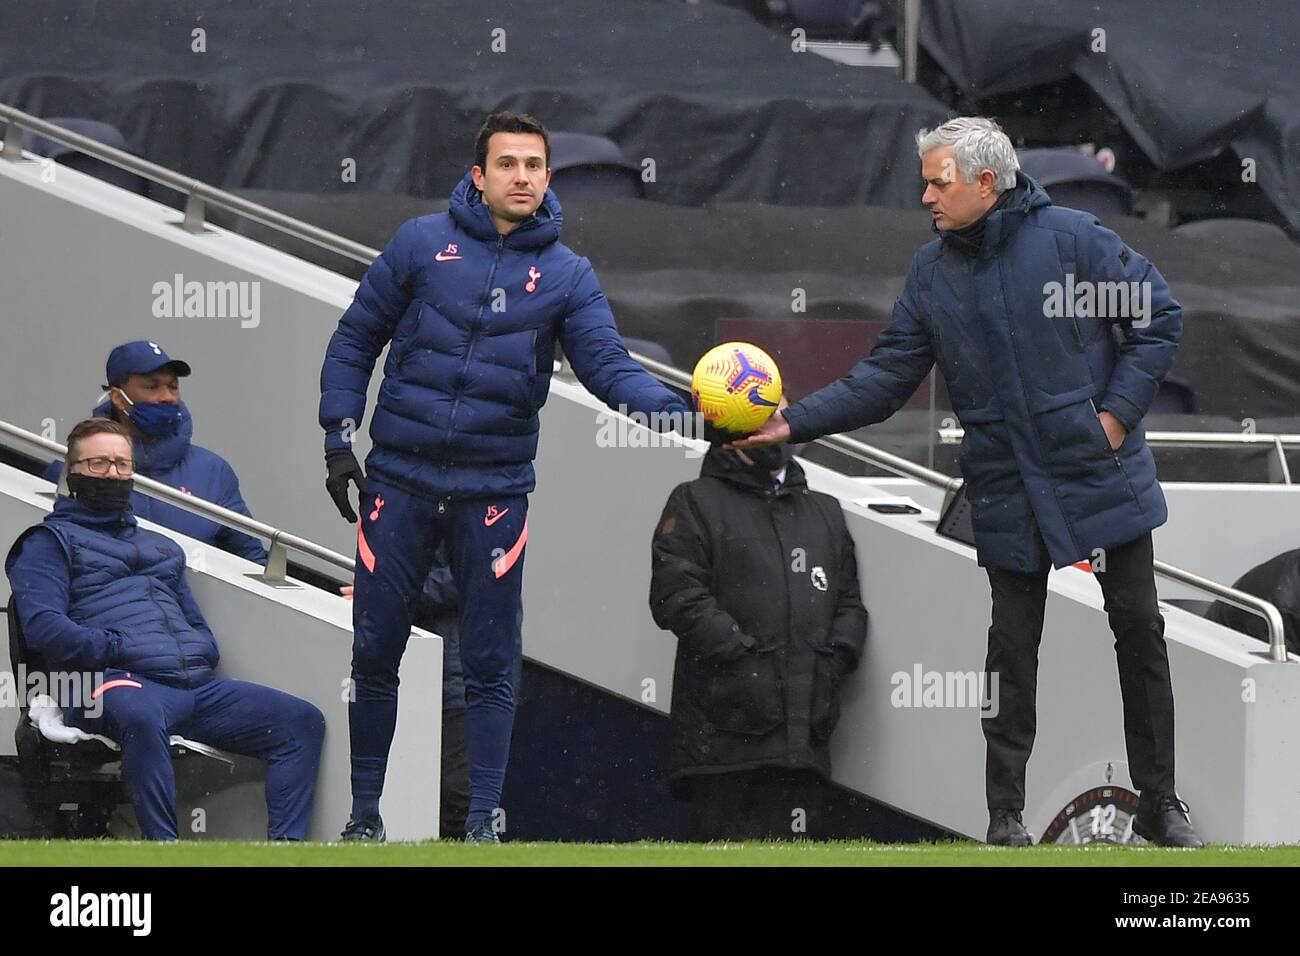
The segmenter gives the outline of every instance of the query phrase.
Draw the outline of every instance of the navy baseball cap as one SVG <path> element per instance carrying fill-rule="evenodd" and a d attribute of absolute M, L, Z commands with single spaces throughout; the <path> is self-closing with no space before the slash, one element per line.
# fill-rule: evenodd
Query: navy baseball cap
<path fill-rule="evenodd" d="M 118 346 L 111 351 L 106 364 L 106 381 L 109 386 L 118 384 L 130 374 L 149 374 L 165 367 L 170 369 L 180 376 L 190 376 L 191 367 L 184 361 L 171 359 L 156 343 L 147 341 L 133 341 Z"/>

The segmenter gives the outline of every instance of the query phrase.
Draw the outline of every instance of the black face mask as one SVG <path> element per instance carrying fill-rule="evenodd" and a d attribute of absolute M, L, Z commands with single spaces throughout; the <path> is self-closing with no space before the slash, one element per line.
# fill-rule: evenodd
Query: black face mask
<path fill-rule="evenodd" d="M 755 465 L 768 471 L 777 471 L 788 465 L 794 454 L 793 448 L 787 443 L 768 445 L 745 449 L 746 455 L 753 461 Z"/>
<path fill-rule="evenodd" d="M 120 511 L 128 508 L 133 488 L 133 479 L 114 479 L 74 473 L 69 473 L 67 477 L 67 484 L 71 497 L 93 511 L 104 512 Z"/>

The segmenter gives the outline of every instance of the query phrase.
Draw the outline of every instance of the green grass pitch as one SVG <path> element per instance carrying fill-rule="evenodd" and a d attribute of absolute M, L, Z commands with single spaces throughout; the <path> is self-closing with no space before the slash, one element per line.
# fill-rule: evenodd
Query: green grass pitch
<path fill-rule="evenodd" d="M 1063 867 L 1128 866 L 1300 866 L 1300 846 L 1248 847 L 1214 846 L 1199 850 L 1114 846 L 1001 848 L 970 842 L 911 844 L 881 844 L 865 842 L 793 842 L 692 844 L 659 842 L 603 844 L 509 842 L 495 847 L 436 841 L 374 845 L 310 843 L 306 844 L 188 841 L 172 844 L 120 841 L 4 841 L 0 841 L 0 866 L 20 867 L 169 866 L 810 866 L 1030 866 Z"/>

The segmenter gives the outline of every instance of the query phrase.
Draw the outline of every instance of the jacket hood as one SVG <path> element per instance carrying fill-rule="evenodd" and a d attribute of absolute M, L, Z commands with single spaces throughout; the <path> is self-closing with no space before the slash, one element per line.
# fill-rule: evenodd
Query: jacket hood
<path fill-rule="evenodd" d="M 494 242 L 500 237 L 490 211 L 483 202 L 482 193 L 473 183 L 472 173 L 467 173 L 453 191 L 448 211 L 459 225 L 477 239 L 487 242 Z M 539 248 L 557 240 L 563 225 L 563 214 L 558 199 L 549 187 L 538 209 L 505 238 L 504 245 L 509 248 L 519 250 Z"/>
<path fill-rule="evenodd" d="M 193 425 L 191 416 L 186 405 L 182 401 L 179 406 L 181 418 L 176 434 L 152 441 L 134 440 L 133 446 L 137 464 L 137 471 L 149 477 L 173 469 L 186 455 L 191 447 Z M 112 405 L 106 400 L 92 410 L 92 418 L 112 418 Z"/>
<path fill-rule="evenodd" d="M 1052 201 L 1046 191 L 1035 182 L 1018 170 L 1017 179 L 1011 200 L 1002 208 L 989 217 L 986 227 L 985 238 L 980 255 L 987 257 L 1017 230 L 1031 210 L 1051 205 Z"/>
<path fill-rule="evenodd" d="M 721 479 L 752 493 L 763 494 L 773 491 L 773 478 L 770 471 L 757 466 L 745 464 L 733 450 L 713 445 L 706 454 L 702 464 L 701 475 Z M 776 495 L 791 494 L 793 490 L 806 487 L 806 477 L 798 463 L 792 459 L 786 467 L 786 477 L 780 488 L 775 491 Z"/>
<path fill-rule="evenodd" d="M 1052 200 L 1045 190 L 1021 171 L 1016 172 L 1016 184 L 1011 191 L 1011 197 L 1005 206 L 990 213 L 985 224 L 984 237 L 980 255 L 986 256 L 1008 237 L 1016 231 L 1030 210 L 1052 205 Z M 942 239 L 943 231 L 932 223 L 932 231 Z"/>

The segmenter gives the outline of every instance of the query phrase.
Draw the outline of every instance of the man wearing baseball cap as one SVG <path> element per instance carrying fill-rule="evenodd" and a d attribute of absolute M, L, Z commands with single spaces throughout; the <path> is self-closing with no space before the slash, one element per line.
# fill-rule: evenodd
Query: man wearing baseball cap
<path fill-rule="evenodd" d="M 106 365 L 107 398 L 91 412 L 94 417 L 111 419 L 126 427 L 132 436 L 137 473 L 233 511 L 252 516 L 240 493 L 238 478 L 230 464 L 218 454 L 192 443 L 192 421 L 189 411 L 180 398 L 178 379 L 192 374 L 188 363 L 171 358 L 156 342 L 132 340 L 111 350 Z M 256 538 L 135 491 L 131 497 L 133 514 L 265 566 L 267 553 Z M 52 481 L 59 481 L 61 462 L 53 462 L 44 475 Z"/>

